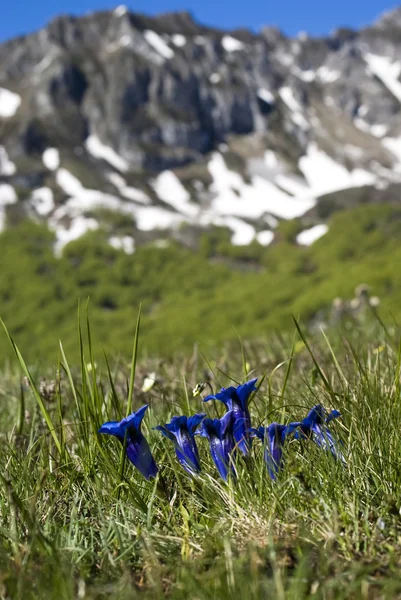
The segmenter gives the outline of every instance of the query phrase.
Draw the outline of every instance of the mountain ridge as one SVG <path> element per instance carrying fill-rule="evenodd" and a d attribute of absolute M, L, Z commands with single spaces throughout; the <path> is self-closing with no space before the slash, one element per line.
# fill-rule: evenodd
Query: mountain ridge
<path fill-rule="evenodd" d="M 56 251 L 91 229 L 107 228 L 110 243 L 132 253 L 138 242 L 182 237 L 182 224 L 199 231 L 215 227 L 228 227 L 234 244 L 247 244 L 255 239 L 264 246 L 273 242 L 277 219 L 300 218 L 305 228 L 325 233 L 314 209 L 323 196 L 355 188 L 368 188 L 371 201 L 381 202 L 387 186 L 401 186 L 401 7 L 380 17 L 374 24 L 357 32 L 339 28 L 326 38 L 312 38 L 303 34 L 291 39 L 275 28 L 263 28 L 259 33 L 243 30 L 225 31 L 197 23 L 189 12 L 169 13 L 154 17 L 132 13 L 121 5 L 112 11 L 103 11 L 79 17 L 59 16 L 38 32 L 0 43 L 0 229 L 25 216 L 44 221 L 57 233 Z M 104 213 L 121 213 L 125 218 L 124 225 L 117 228 Z"/>

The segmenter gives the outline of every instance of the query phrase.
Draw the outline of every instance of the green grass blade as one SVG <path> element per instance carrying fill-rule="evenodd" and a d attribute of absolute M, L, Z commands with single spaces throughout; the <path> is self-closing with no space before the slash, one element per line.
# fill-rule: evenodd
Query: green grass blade
<path fill-rule="evenodd" d="M 19 363 L 30 384 L 32 391 L 48 428 L 51 434 L 58 452 L 61 457 L 62 455 L 62 446 L 59 439 L 51 417 L 44 404 L 40 394 L 29 370 L 17 346 L 2 319 L 0 319 L 2 325 L 10 342 L 17 357 Z"/>
<path fill-rule="evenodd" d="M 135 375 L 137 361 L 139 334 L 141 315 L 141 303 L 139 306 L 137 321 L 134 336 L 133 350 L 131 364 L 126 411 L 126 418 L 132 413 Z M 120 466 L 120 484 L 117 490 L 117 498 L 119 499 L 121 491 L 121 485 L 124 479 L 126 453 L 127 433 L 126 433 L 121 453 Z"/>
<path fill-rule="evenodd" d="M 298 323 L 297 319 L 293 315 L 293 319 L 298 332 L 308 351 L 312 359 L 318 373 L 323 382 L 324 386 L 328 392 L 332 395 L 334 395 L 334 392 L 330 383 L 320 367 L 320 366 L 315 357 L 306 338 L 303 333 Z"/>
<path fill-rule="evenodd" d="M 130 376 L 127 401 L 126 416 L 128 416 L 132 413 L 133 397 L 134 387 L 135 375 L 137 360 L 138 349 L 139 333 L 141 317 L 141 303 L 139 306 L 137 321 L 134 336 L 133 350 L 131 363 Z"/>
<path fill-rule="evenodd" d="M 87 425 L 85 421 L 85 416 L 82 411 L 82 401 L 78 394 L 70 366 L 65 353 L 63 345 L 61 341 L 59 341 L 60 350 L 62 359 L 62 365 L 63 369 L 67 376 L 76 407 L 80 422 L 83 424 L 82 431 L 84 438 L 87 443 L 88 437 L 88 430 Z"/>
<path fill-rule="evenodd" d="M 331 344 L 323 329 L 321 329 L 321 332 L 329 349 L 331 355 L 337 372 L 339 376 L 340 380 L 341 380 L 346 384 L 344 385 L 348 385 L 348 382 L 341 368 L 335 353 Z"/>
<path fill-rule="evenodd" d="M 25 418 L 25 396 L 23 386 L 21 382 L 20 387 L 20 401 L 19 408 L 18 429 L 18 434 L 22 436 L 24 426 Z"/>
<path fill-rule="evenodd" d="M 120 414 L 121 408 L 119 403 L 117 391 L 116 391 L 111 371 L 110 366 L 106 352 L 103 352 L 107 371 L 108 379 L 111 391 L 111 397 L 114 410 L 116 414 Z"/>
<path fill-rule="evenodd" d="M 290 358 L 288 362 L 288 364 L 281 391 L 281 398 L 284 398 L 284 396 L 287 386 L 292 366 L 295 353 L 296 341 L 296 332 L 294 332 L 293 340 L 291 350 Z"/>

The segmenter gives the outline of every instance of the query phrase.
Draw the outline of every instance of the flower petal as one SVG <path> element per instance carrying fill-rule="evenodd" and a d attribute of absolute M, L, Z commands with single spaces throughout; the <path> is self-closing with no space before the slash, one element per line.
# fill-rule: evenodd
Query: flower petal
<path fill-rule="evenodd" d="M 151 477 L 156 477 L 158 469 L 152 455 L 146 438 L 141 433 L 134 440 L 130 438 L 127 443 L 126 452 L 128 458 L 148 481 Z"/>
<path fill-rule="evenodd" d="M 275 479 L 282 465 L 283 448 L 286 434 L 287 426 L 281 425 L 273 422 L 267 429 L 268 437 L 268 444 L 265 449 L 265 461 L 266 461 L 271 479 Z"/>
<path fill-rule="evenodd" d="M 210 449 L 213 460 L 221 477 L 222 477 L 224 481 L 227 481 L 229 469 L 229 456 L 228 456 L 222 440 L 216 437 L 212 437 L 210 440 Z"/>
<path fill-rule="evenodd" d="M 144 405 L 138 410 L 122 420 L 120 423 L 121 428 L 124 434 L 127 429 L 134 428 L 137 432 L 141 432 L 141 424 L 144 416 L 147 410 L 149 405 Z"/>
<path fill-rule="evenodd" d="M 342 416 L 341 415 L 340 411 L 336 410 L 334 410 L 327 416 L 326 420 L 326 424 L 327 424 L 334 419 L 335 419 Z"/>
<path fill-rule="evenodd" d="M 205 398 L 204 401 L 205 402 L 212 400 L 218 400 L 222 402 L 231 410 L 232 408 L 232 401 L 236 394 L 236 388 L 232 386 L 228 388 L 221 388 L 221 391 L 214 395 L 210 395 Z"/>
<path fill-rule="evenodd" d="M 226 481 L 228 476 L 231 458 L 235 443 L 232 433 L 233 432 L 234 416 L 233 412 L 229 411 L 220 419 L 214 419 L 206 418 L 202 421 L 200 430 L 199 431 L 200 435 L 209 439 L 211 455 L 221 477 Z M 232 472 L 234 473 L 233 465 L 231 465 Z"/>
<path fill-rule="evenodd" d="M 312 440 L 323 449 L 331 452 L 334 457 L 340 460 L 345 464 L 346 464 L 345 458 L 339 448 L 340 443 L 334 438 L 328 428 L 320 428 L 319 426 L 315 426 L 312 430 Z"/>
<path fill-rule="evenodd" d="M 284 433 L 284 437 L 286 437 L 292 434 L 296 429 L 302 425 L 302 423 L 300 422 L 290 422 L 286 427 L 286 429 Z"/>
<path fill-rule="evenodd" d="M 170 423 L 156 427 L 162 434 L 173 442 L 175 446 L 176 455 L 180 463 L 186 471 L 192 474 L 197 473 L 201 471 L 198 449 L 194 437 L 194 430 L 204 418 L 206 414 L 196 414 L 191 417 L 184 416 L 176 416 L 172 417 Z"/>
<path fill-rule="evenodd" d="M 282 449 L 277 447 L 274 451 L 274 454 L 272 454 L 272 449 L 266 446 L 264 453 L 264 459 L 266 463 L 268 469 L 269 475 L 272 480 L 275 480 L 279 471 L 282 458 Z"/>
<path fill-rule="evenodd" d="M 236 390 L 236 393 L 240 401 L 242 409 L 245 411 L 247 410 L 248 401 L 250 396 L 252 392 L 257 390 L 256 383 L 259 380 L 256 378 L 238 386 Z"/>
<path fill-rule="evenodd" d="M 114 421 L 110 421 L 112 422 L 107 422 L 102 425 L 98 431 L 98 433 L 112 435 L 119 438 L 121 440 L 125 439 L 124 438 L 124 433 L 121 429 L 120 422 Z"/>
<path fill-rule="evenodd" d="M 161 432 L 163 436 L 167 437 L 169 439 L 174 442 L 175 441 L 175 437 L 174 436 L 171 432 L 167 430 L 165 426 L 161 425 L 154 427 L 153 429 Z"/>
<path fill-rule="evenodd" d="M 251 443 L 249 431 L 247 425 L 247 420 L 244 418 L 235 419 L 233 430 L 233 436 L 237 446 L 244 456 L 248 455 Z"/>
<path fill-rule="evenodd" d="M 198 451 L 195 441 L 193 437 L 189 432 L 186 426 L 181 428 L 177 434 L 176 440 L 179 451 L 182 456 L 190 469 L 195 472 L 200 472 L 201 470 Z"/>
<path fill-rule="evenodd" d="M 195 430 L 206 416 L 206 413 L 197 413 L 187 418 L 187 425 L 188 429 L 191 434 L 194 434 Z"/>
<path fill-rule="evenodd" d="M 312 428 L 313 425 L 319 425 L 323 423 L 325 418 L 325 411 L 322 405 L 315 405 L 309 412 L 306 418 L 302 422 L 302 428 Z"/>
<path fill-rule="evenodd" d="M 220 432 L 219 436 L 221 440 L 222 439 L 227 435 L 232 434 L 232 428 L 234 424 L 235 419 L 234 418 L 234 414 L 232 411 L 228 411 L 220 420 L 216 420 L 221 423 L 220 424 Z"/>
<path fill-rule="evenodd" d="M 212 437 L 217 437 L 219 440 L 221 436 L 221 423 L 220 419 L 205 418 L 202 422 L 200 427 L 199 432 L 202 437 L 206 437 L 210 439 Z M 227 417 L 228 413 L 224 416 Z"/>
<path fill-rule="evenodd" d="M 187 417 L 183 415 L 184 416 L 174 416 L 172 417 L 170 423 L 165 424 L 165 428 L 169 431 L 175 436 L 176 436 L 180 429 L 187 426 Z"/>
<path fill-rule="evenodd" d="M 252 428 L 250 428 L 249 431 L 251 437 L 256 437 L 261 440 L 263 440 L 265 436 L 265 427 L 262 426 L 258 428 L 260 429 Z"/>
<path fill-rule="evenodd" d="M 180 449 L 176 445 L 175 451 L 177 458 L 179 462 L 186 472 L 192 475 L 193 475 L 201 470 L 200 469 L 196 471 L 190 467 L 185 455 L 182 453 Z"/>

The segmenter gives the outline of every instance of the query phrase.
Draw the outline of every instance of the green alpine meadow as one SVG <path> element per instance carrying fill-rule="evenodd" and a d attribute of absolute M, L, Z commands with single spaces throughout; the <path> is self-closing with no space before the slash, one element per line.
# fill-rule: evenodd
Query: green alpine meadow
<path fill-rule="evenodd" d="M 173 241 L 161 249 L 154 244 L 140 245 L 134 255 L 127 255 L 107 245 L 105 231 L 92 232 L 66 246 L 60 259 L 54 256 L 52 232 L 27 219 L 0 234 L 1 278 L 1 316 L 30 364 L 46 366 L 57 362 L 59 338 L 75 364 L 79 358 L 76 342 L 75 319 L 78 302 L 83 306 L 89 301 L 94 342 L 100 358 L 105 349 L 115 357 L 130 354 L 132 330 L 139 304 L 142 304 L 142 328 L 141 355 L 168 357 L 178 353 L 188 355 L 196 344 L 207 352 L 228 339 L 266 338 L 270 333 L 288 332 L 291 328 L 291 314 L 301 317 L 309 328 L 316 321 L 330 323 L 333 299 L 340 297 L 347 301 L 353 297 L 355 288 L 362 283 L 369 285 L 372 294 L 381 298 L 380 312 L 388 323 L 401 318 L 401 273 L 397 266 L 401 263 L 401 208 L 390 205 L 366 205 L 334 213 L 329 221 L 330 231 L 310 247 L 299 247 L 294 240 L 300 225 L 298 220 L 280 223 L 276 243 L 266 248 L 256 242 L 249 246 L 232 246 L 223 227 L 201 237 L 197 252 Z M 0 345 L 1 360 L 11 356 L 8 344 Z"/>

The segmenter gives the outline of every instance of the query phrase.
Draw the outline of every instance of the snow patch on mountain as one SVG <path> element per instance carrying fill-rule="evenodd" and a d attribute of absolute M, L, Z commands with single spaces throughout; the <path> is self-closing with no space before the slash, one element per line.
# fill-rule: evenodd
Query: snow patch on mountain
<path fill-rule="evenodd" d="M 151 206 L 147 207 L 138 207 L 135 211 L 135 218 L 138 229 L 145 232 L 174 228 L 180 225 L 180 224 L 187 219 L 178 214 L 157 206 Z"/>
<path fill-rule="evenodd" d="M 81 193 L 84 189 L 81 182 L 74 175 L 64 168 L 59 168 L 56 173 L 56 182 L 61 189 L 69 196 L 73 196 Z"/>
<path fill-rule="evenodd" d="M 119 17 L 123 16 L 128 13 L 128 7 L 125 5 L 118 5 L 114 11 L 113 11 L 116 16 Z"/>
<path fill-rule="evenodd" d="M 0 87 L 0 118 L 5 118 L 5 119 L 13 117 L 16 113 L 21 103 L 21 97 L 17 94 L 7 89 Z"/>
<path fill-rule="evenodd" d="M 271 244 L 274 239 L 275 235 L 273 231 L 269 230 L 262 230 L 264 231 L 259 232 L 256 236 L 257 241 L 263 246 L 267 246 Z"/>
<path fill-rule="evenodd" d="M 69 197 L 65 203 L 54 211 L 49 221 L 50 226 L 56 233 L 57 240 L 55 250 L 59 254 L 63 247 L 72 240 L 77 238 L 80 231 L 85 232 L 89 230 L 96 229 L 99 225 L 95 219 L 85 217 L 84 213 L 99 209 L 104 209 L 129 215 L 136 223 L 139 230 L 146 231 L 176 227 L 182 222 L 191 220 L 191 215 L 184 216 L 157 206 L 143 206 L 125 201 L 118 197 L 96 190 L 84 188 L 79 180 L 66 169 L 60 168 L 56 173 L 56 180 L 59 185 Z M 115 186 L 131 195 L 135 195 L 135 201 L 149 201 L 148 197 L 138 190 L 125 185 L 125 179 L 117 180 L 114 173 L 112 181 Z M 181 185 L 178 180 L 171 185 L 173 179 L 168 176 L 169 187 L 164 191 L 164 197 L 172 199 L 170 195 L 179 190 L 179 203 L 183 200 Z M 71 222 L 71 226 L 67 227 L 63 222 L 67 217 Z"/>
<path fill-rule="evenodd" d="M 286 192 L 294 196 L 304 196 L 310 194 L 310 190 L 307 185 L 302 179 L 291 174 L 284 174 L 280 173 L 275 176 L 274 180 L 277 185 Z"/>
<path fill-rule="evenodd" d="M 78 239 L 90 231 L 98 230 L 99 224 L 95 219 L 82 216 L 77 216 L 71 220 L 69 227 L 62 225 L 58 223 L 53 225 L 50 219 L 50 226 L 55 229 L 57 239 L 54 248 L 55 255 L 60 256 L 65 245 L 73 241 Z"/>
<path fill-rule="evenodd" d="M 0 183 L 0 206 L 4 207 L 4 206 L 16 203 L 18 199 L 17 195 L 13 186 L 9 184 L 5 183 Z"/>
<path fill-rule="evenodd" d="M 58 169 L 60 165 L 60 158 L 59 151 L 55 148 L 47 148 L 44 152 L 42 156 L 42 161 L 45 167 L 50 170 L 53 171 Z"/>
<path fill-rule="evenodd" d="M 386 137 L 381 140 L 383 146 L 393 154 L 397 158 L 398 164 L 394 166 L 397 171 L 401 171 L 401 137 L 395 138 Z"/>
<path fill-rule="evenodd" d="M 225 51 L 230 53 L 231 52 L 239 51 L 243 49 L 244 49 L 244 44 L 239 40 L 229 35 L 225 35 L 222 40 L 222 45 Z"/>
<path fill-rule="evenodd" d="M 277 169 L 279 162 L 277 158 L 277 155 L 271 150 L 267 150 L 264 155 L 264 159 L 266 166 L 270 169 Z"/>
<path fill-rule="evenodd" d="M 361 187 L 365 185 L 373 185 L 376 180 L 375 175 L 362 169 L 355 169 L 352 171 L 348 171 L 345 166 L 338 163 L 332 158 L 322 151 L 318 147 L 315 143 L 310 143 L 306 154 L 299 159 L 299 167 L 309 185 L 311 193 L 316 197 L 339 190 L 355 187 Z"/>
<path fill-rule="evenodd" d="M 232 232 L 231 243 L 238 246 L 247 245 L 253 241 L 255 237 L 255 228 L 241 219 L 234 217 L 221 216 L 211 213 L 204 213 L 199 220 L 199 224 L 204 227 L 212 225 L 220 227 L 228 227 Z"/>
<path fill-rule="evenodd" d="M 129 35 L 123 35 L 117 40 L 107 45 L 106 50 L 109 54 L 113 53 L 117 51 L 122 48 L 126 48 L 132 46 L 133 41 L 131 36 Z"/>
<path fill-rule="evenodd" d="M 221 154 L 214 153 L 208 165 L 208 169 L 213 179 L 213 183 L 210 189 L 215 195 L 212 201 L 212 210 L 219 215 L 230 215 L 252 219 L 258 219 L 265 213 L 271 213 L 279 217 L 290 219 L 301 215 L 314 206 L 315 202 L 313 198 L 294 198 L 282 191 L 272 182 L 260 176 L 253 176 L 251 185 L 245 183 L 239 174 L 229 170 Z"/>
<path fill-rule="evenodd" d="M 254 239 L 255 235 L 255 231 L 254 227 L 240 219 L 233 217 L 227 217 L 224 224 L 234 232 L 231 238 L 231 243 L 238 246 L 245 245 L 249 245 Z"/>
<path fill-rule="evenodd" d="M 360 130 L 370 134 L 375 137 L 382 138 L 388 131 L 388 127 L 383 124 L 377 124 L 369 125 L 363 118 L 357 117 L 353 121 L 355 126 L 359 128 Z"/>
<path fill-rule="evenodd" d="M 148 43 L 159 55 L 165 59 L 172 59 L 174 56 L 174 52 L 166 43 L 161 36 L 154 31 L 150 30 L 146 30 L 143 34 L 145 38 Z"/>
<path fill-rule="evenodd" d="M 6 206 L 14 204 L 19 200 L 16 193 L 14 187 L 9 184 L 5 183 L 0 184 L 0 232 L 4 230 L 5 224 Z"/>
<path fill-rule="evenodd" d="M 340 78 L 341 74 L 339 71 L 333 70 L 332 70 L 328 67 L 324 65 L 317 70 L 317 78 L 323 83 L 332 83 L 336 81 Z"/>
<path fill-rule="evenodd" d="M 0 175 L 7 176 L 5 177 L 12 176 L 16 173 L 16 167 L 14 163 L 10 160 L 6 149 L 4 146 L 0 146 Z"/>
<path fill-rule="evenodd" d="M 56 217 L 63 214 L 64 210 L 69 217 L 74 217 L 84 213 L 99 209 L 103 209 L 118 212 L 123 212 L 134 215 L 135 206 L 130 203 L 125 202 L 119 198 L 102 192 L 97 190 L 82 188 L 75 195 L 68 199 L 64 205 L 55 211 L 54 216 Z"/>
<path fill-rule="evenodd" d="M 303 231 L 297 235 L 296 240 L 298 244 L 308 246 L 312 245 L 316 241 L 328 232 L 328 226 L 325 224 L 318 224 L 318 225 Z"/>
<path fill-rule="evenodd" d="M 172 41 L 175 46 L 178 47 L 182 47 L 186 45 L 187 41 L 186 37 L 184 35 L 180 34 L 174 34 L 172 37 Z"/>
<path fill-rule="evenodd" d="M 47 216 L 49 214 L 54 210 L 55 206 L 53 191 L 47 187 L 41 187 L 43 188 L 38 188 L 33 191 L 31 196 L 30 203 L 38 214 L 43 217 Z"/>
<path fill-rule="evenodd" d="M 302 108 L 296 98 L 292 89 L 286 86 L 287 87 L 282 87 L 279 91 L 279 95 L 290 111 L 293 122 L 305 131 L 310 129 L 309 123 L 308 123 L 303 114 Z"/>
<path fill-rule="evenodd" d="M 258 97 L 262 100 L 268 104 L 274 104 L 275 100 L 274 96 L 270 91 L 265 88 L 259 88 L 257 92 Z"/>
<path fill-rule="evenodd" d="M 189 202 L 190 198 L 189 194 L 175 174 L 171 171 L 168 170 L 161 173 L 154 181 L 152 185 L 156 193 L 160 199 L 168 204 L 178 212 L 191 217 L 198 215 L 199 208 Z"/>
<path fill-rule="evenodd" d="M 218 73 L 212 73 L 209 77 L 209 79 L 210 83 L 215 84 L 219 83 L 221 80 L 221 75 Z"/>
<path fill-rule="evenodd" d="M 304 70 L 297 68 L 294 67 L 292 70 L 293 73 L 303 81 L 307 83 L 310 83 L 316 79 L 316 71 L 310 69 L 308 70 Z"/>
<path fill-rule="evenodd" d="M 123 177 L 116 173 L 111 173 L 106 176 L 112 184 L 116 187 L 121 195 L 126 198 L 135 202 L 148 205 L 151 204 L 151 199 L 143 191 L 128 185 Z"/>
<path fill-rule="evenodd" d="M 109 146 L 105 145 L 96 135 L 92 134 L 87 139 L 85 142 L 85 146 L 87 150 L 90 154 L 96 158 L 104 160 L 119 171 L 124 172 L 129 171 L 129 166 L 126 160 L 116 153 L 114 149 Z"/>
<path fill-rule="evenodd" d="M 135 240 L 130 236 L 125 236 L 121 237 L 113 236 L 108 239 L 110 245 L 117 250 L 123 250 L 126 254 L 131 255 L 135 252 Z"/>
<path fill-rule="evenodd" d="M 380 56 L 369 53 L 365 53 L 364 58 L 371 72 L 382 81 L 382 82 L 397 99 L 401 102 L 401 82 L 398 80 L 401 73 L 401 61 L 392 61 L 392 59 L 386 56 Z"/>

